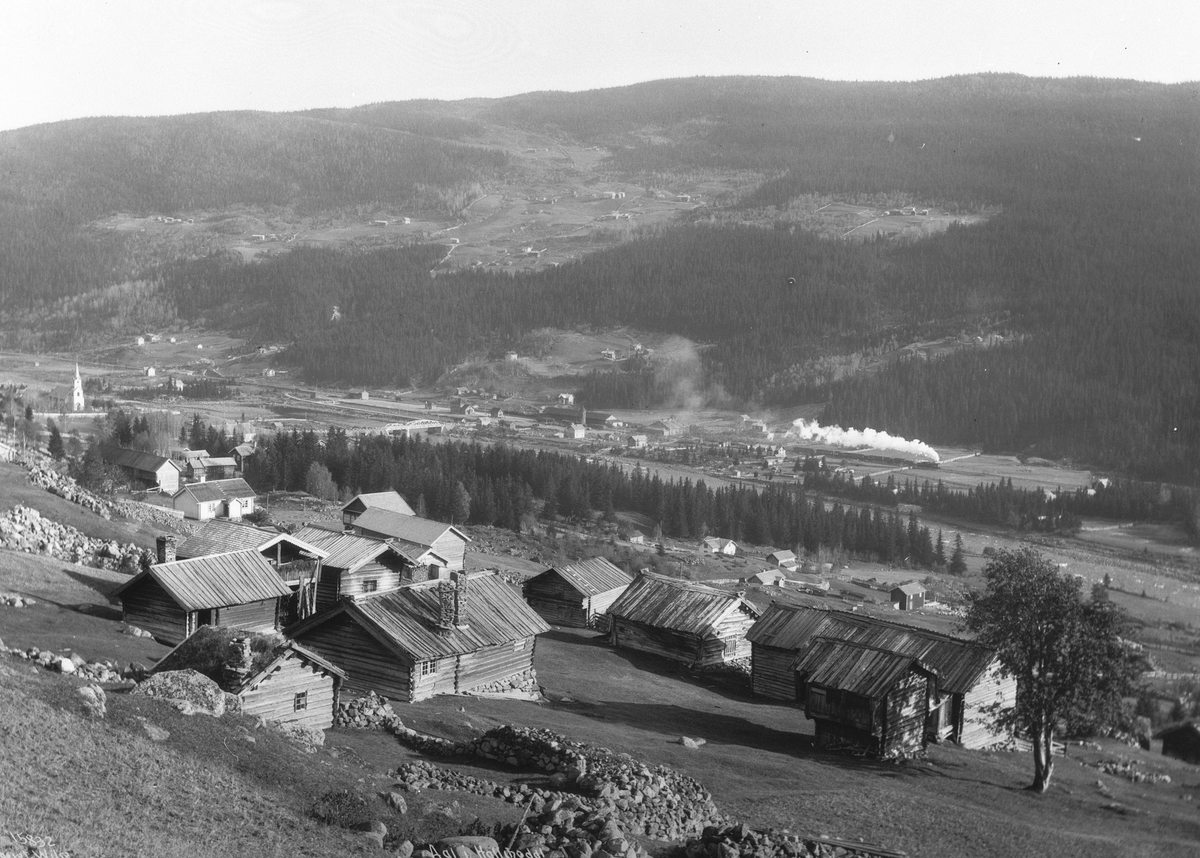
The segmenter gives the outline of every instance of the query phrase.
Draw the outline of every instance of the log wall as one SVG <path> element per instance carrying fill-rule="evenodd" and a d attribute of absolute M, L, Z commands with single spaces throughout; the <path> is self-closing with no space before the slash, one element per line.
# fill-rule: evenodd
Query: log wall
<path fill-rule="evenodd" d="M 923 675 L 912 671 L 890 689 L 885 699 L 883 733 L 880 750 L 885 756 L 897 753 L 909 753 L 921 750 L 925 747 L 925 725 L 930 705 L 930 681 Z"/>
<path fill-rule="evenodd" d="M 532 667 L 533 638 L 526 638 L 519 641 L 501 644 L 461 655 L 458 660 L 457 691 L 465 691 L 513 676 Z"/>
<path fill-rule="evenodd" d="M 613 617 L 611 635 L 610 639 L 615 647 L 632 649 L 646 652 L 694 665 L 699 659 L 700 640 L 695 636 L 647 626 L 618 617 Z"/>
<path fill-rule="evenodd" d="M 962 696 L 957 721 L 957 741 L 963 746 L 970 749 L 982 748 L 1000 741 L 1007 737 L 1006 733 L 996 730 L 992 725 L 993 716 L 986 710 L 996 702 L 1007 708 L 1014 706 L 1016 699 L 1016 679 L 1003 673 L 998 661 L 994 661 L 971 689 Z"/>
<path fill-rule="evenodd" d="M 325 730 L 333 726 L 335 704 L 334 677 L 294 655 L 252 689 L 241 694 L 243 713 L 282 723 L 296 723 L 306 727 Z M 295 696 L 297 692 L 307 692 L 307 707 L 299 711 L 295 711 Z"/>
<path fill-rule="evenodd" d="M 421 676 L 420 671 L 420 661 L 413 666 L 411 699 L 413 702 L 441 694 L 453 694 L 456 689 L 457 667 L 457 656 L 448 656 L 435 660 L 437 667 L 436 673 Z"/>
<path fill-rule="evenodd" d="M 755 643 L 751 645 L 752 655 L 752 688 L 754 693 L 768 698 L 792 701 L 797 700 L 795 672 L 790 669 L 797 655 L 794 651 L 771 647 Z"/>
<path fill-rule="evenodd" d="M 150 632 L 155 638 L 172 645 L 179 644 L 187 635 L 187 612 L 175 602 L 157 582 L 148 577 L 120 595 L 122 603 L 124 622 Z"/>
<path fill-rule="evenodd" d="M 384 647 L 379 642 L 343 613 L 296 636 L 297 643 L 309 648 L 347 673 L 347 679 L 343 687 L 347 693 L 361 695 L 371 691 L 394 700 L 411 701 L 410 672 L 412 664 Z"/>
<path fill-rule="evenodd" d="M 277 626 L 278 599 L 270 599 L 241 605 L 228 606 L 214 610 L 213 624 L 258 632 L 273 632 Z"/>

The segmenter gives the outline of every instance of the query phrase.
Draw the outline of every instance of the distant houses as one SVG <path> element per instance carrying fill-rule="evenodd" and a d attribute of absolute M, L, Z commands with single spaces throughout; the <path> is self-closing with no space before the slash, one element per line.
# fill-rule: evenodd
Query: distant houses
<path fill-rule="evenodd" d="M 926 588 L 921 583 L 909 582 L 894 588 L 890 591 L 890 598 L 893 608 L 903 611 L 917 610 L 926 604 Z"/>
<path fill-rule="evenodd" d="M 416 580 L 428 580 L 432 570 L 446 569 L 446 561 L 439 557 L 431 564 L 422 564 L 412 553 L 389 541 L 347 533 L 330 531 L 309 525 L 298 531 L 296 536 L 326 551 L 327 555 L 323 561 L 315 598 L 317 612 L 332 608 L 342 599 L 368 597 L 392 591 Z"/>
<path fill-rule="evenodd" d="M 766 558 L 767 562 L 774 566 L 787 570 L 796 570 L 799 566 L 799 562 L 794 552 L 790 550 L 780 550 L 769 553 Z"/>
<path fill-rule="evenodd" d="M 709 537 L 701 541 L 700 545 L 701 551 L 708 554 L 717 555 L 734 556 L 737 552 L 737 544 L 731 540 L 717 537 Z"/>
<path fill-rule="evenodd" d="M 1154 735 L 1154 739 L 1162 739 L 1162 754 L 1194 764 L 1200 764 L 1200 729 L 1194 721 L 1184 721 L 1164 728 Z"/>
<path fill-rule="evenodd" d="M 632 582 L 633 577 L 607 560 L 600 557 L 577 561 L 571 564 L 548 569 L 524 582 L 524 596 L 529 605 L 546 621 L 555 625 L 586 628 L 595 626 L 601 617 Z"/>
<path fill-rule="evenodd" d="M 759 610 L 741 595 L 690 582 L 642 572 L 609 609 L 610 625 L 610 641 L 613 646 L 652 653 L 696 667 L 709 667 L 749 657 L 751 649 L 745 635 L 759 615 Z"/>
<path fill-rule="evenodd" d="M 369 509 L 379 509 L 411 516 L 416 513 L 398 491 L 387 491 L 368 493 L 361 493 L 357 495 L 342 507 L 342 521 L 345 526 L 350 527 L 358 517 Z"/>
<path fill-rule="evenodd" d="M 493 573 L 456 574 L 454 581 L 425 582 L 368 599 L 340 602 L 336 608 L 321 613 L 285 630 L 288 636 L 347 671 L 346 690 L 358 694 L 374 691 L 393 700 L 414 702 L 438 695 L 533 685 L 533 657 L 537 635 L 549 630 L 549 626 L 523 601 L 517 591 Z"/>
<path fill-rule="evenodd" d="M 175 493 L 179 488 L 183 469 L 179 462 L 147 452 L 137 451 L 109 445 L 103 445 L 99 447 L 100 457 L 104 463 L 118 468 L 130 483 L 137 488 L 158 490 L 167 493 Z"/>
<path fill-rule="evenodd" d="M 184 512 L 184 517 L 201 521 L 221 517 L 237 520 L 254 512 L 257 496 L 253 489 L 240 477 L 185 485 L 172 496 L 172 503 L 175 510 Z"/>

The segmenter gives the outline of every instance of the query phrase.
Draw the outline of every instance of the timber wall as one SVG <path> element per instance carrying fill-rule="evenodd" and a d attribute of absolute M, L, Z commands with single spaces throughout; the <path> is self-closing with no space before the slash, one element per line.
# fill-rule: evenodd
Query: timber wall
<path fill-rule="evenodd" d="M 296 636 L 297 642 L 311 649 L 347 673 L 347 679 L 343 686 L 348 693 L 363 694 L 371 691 L 394 700 L 410 701 L 410 672 L 413 665 L 384 647 L 344 613 Z"/>
<path fill-rule="evenodd" d="M 174 645 L 182 641 L 187 635 L 187 613 L 162 588 L 155 580 L 148 578 L 121 594 L 124 622 L 149 632 L 156 638 Z"/>
<path fill-rule="evenodd" d="M 615 647 L 632 649 L 650 653 L 689 664 L 695 664 L 699 658 L 699 639 L 695 636 L 647 626 L 618 617 L 612 617 L 612 629 L 610 639 Z"/>
<path fill-rule="evenodd" d="M 755 643 L 751 645 L 752 657 L 752 688 L 754 693 L 769 698 L 792 701 L 797 700 L 795 674 L 790 668 L 797 656 L 794 651 L 771 647 Z"/>
<path fill-rule="evenodd" d="M 241 696 L 243 713 L 282 723 L 295 723 L 308 727 L 325 730 L 333 726 L 335 704 L 334 677 L 307 663 L 294 654 L 252 690 L 244 692 Z M 307 707 L 297 712 L 294 707 L 295 695 L 299 692 L 307 692 Z"/>
<path fill-rule="evenodd" d="M 275 631 L 277 622 L 278 598 L 244 604 L 224 607 L 214 610 L 214 624 L 229 627 L 258 632 Z"/>
<path fill-rule="evenodd" d="M 1006 708 L 1014 706 L 1016 699 L 1016 679 L 1004 674 L 997 661 L 993 661 L 989 668 L 979 680 L 962 698 L 957 740 L 963 746 L 970 749 L 982 748 L 1007 738 L 1007 734 L 992 727 L 993 715 L 988 712 L 989 707 L 997 703 Z"/>
<path fill-rule="evenodd" d="M 880 751 L 885 756 L 901 753 L 911 753 L 925 748 L 925 726 L 930 704 L 930 684 L 928 678 L 913 671 L 893 685 L 885 698 L 883 734 Z"/>

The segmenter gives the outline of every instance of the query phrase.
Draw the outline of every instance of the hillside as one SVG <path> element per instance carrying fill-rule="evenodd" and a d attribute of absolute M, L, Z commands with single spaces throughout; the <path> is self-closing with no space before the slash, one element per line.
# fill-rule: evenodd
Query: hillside
<path fill-rule="evenodd" d="M 466 358 L 515 347 L 537 328 L 628 326 L 698 340 L 701 376 L 686 381 L 696 396 L 742 409 L 828 402 L 825 421 L 878 428 L 932 442 L 1071 458 L 1156 479 L 1200 482 L 1200 302 L 1191 280 L 1199 268 L 1200 180 L 1194 164 L 1200 129 L 1188 87 L 1092 79 L 1050 80 L 986 75 L 910 83 L 835 83 L 803 79 L 695 78 L 582 93 L 532 93 L 505 99 L 391 104 L 280 115 L 237 113 L 168 118 L 79 120 L 0 134 L 0 226 L 4 226 L 4 343 L 27 348 L 74 348 L 94 338 L 187 324 L 215 326 L 262 340 L 296 344 L 281 359 L 316 382 L 397 385 L 427 383 Z M 1003 348 L 957 349 L 929 361 L 904 358 L 907 344 L 958 335 L 1001 337 Z M 643 373 L 620 395 L 662 397 L 679 385 Z M 338 315 L 360 346 L 351 354 L 332 319 Z"/>

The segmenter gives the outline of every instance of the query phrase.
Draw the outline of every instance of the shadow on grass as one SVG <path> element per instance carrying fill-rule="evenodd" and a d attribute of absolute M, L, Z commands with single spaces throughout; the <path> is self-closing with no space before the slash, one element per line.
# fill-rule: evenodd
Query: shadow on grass
<path fill-rule="evenodd" d="M 106 579 L 87 574 L 84 567 L 63 567 L 62 573 L 73 580 L 93 590 L 110 602 L 113 601 L 111 594 L 121 584 Z"/>

